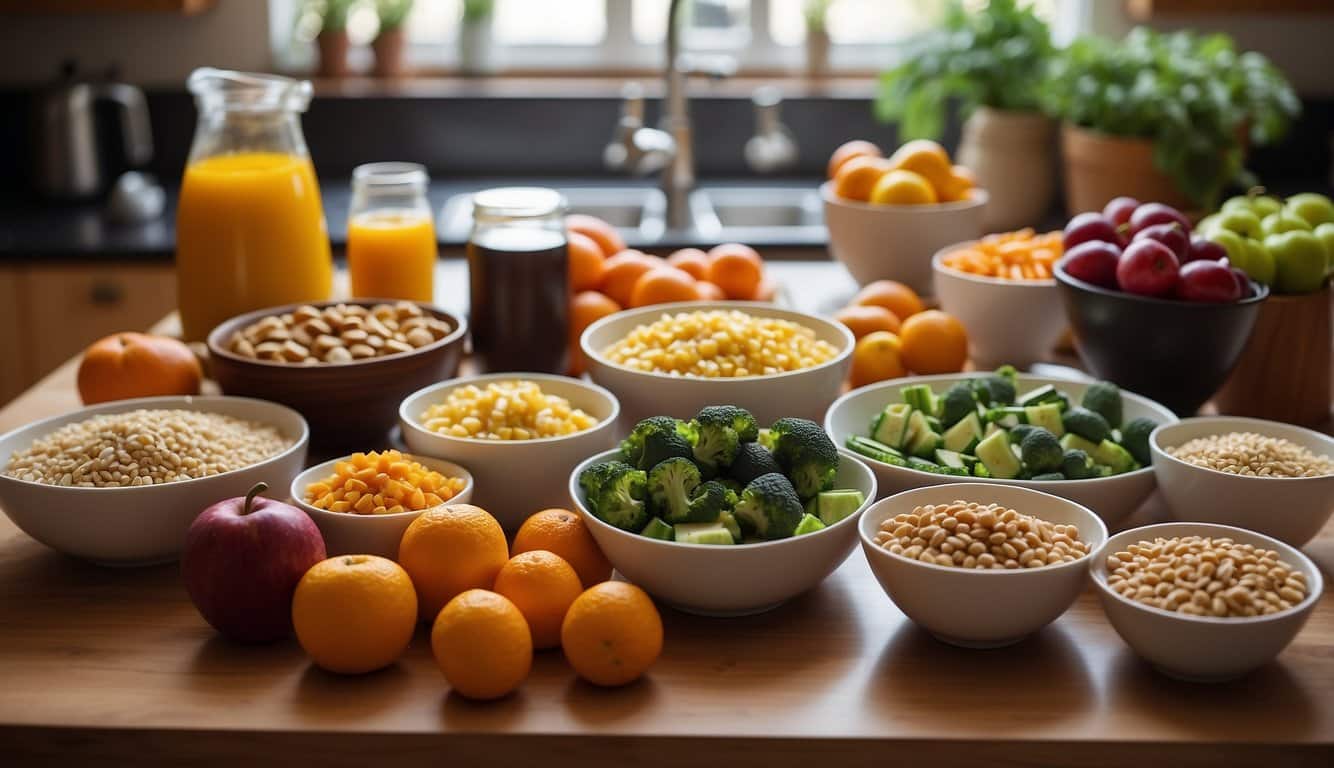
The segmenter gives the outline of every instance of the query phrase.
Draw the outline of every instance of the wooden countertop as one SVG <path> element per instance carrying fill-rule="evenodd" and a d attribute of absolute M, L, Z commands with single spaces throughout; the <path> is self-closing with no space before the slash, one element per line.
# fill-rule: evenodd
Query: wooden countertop
<path fill-rule="evenodd" d="M 1091 591 L 1053 625 L 1015 647 L 991 651 L 960 650 L 939 643 L 907 621 L 875 583 L 859 550 L 816 590 L 764 615 L 738 619 L 703 619 L 662 608 L 667 635 L 663 656 L 647 678 L 623 689 L 603 690 L 577 681 L 557 651 L 538 654 L 531 677 L 515 696 L 483 705 L 450 694 L 434 663 L 424 630 L 398 665 L 366 677 L 340 678 L 311 667 L 294 641 L 266 647 L 238 647 L 219 639 L 193 611 L 174 566 L 116 570 L 84 564 L 48 550 L 0 518 L 0 750 L 6 765 L 94 763 L 291 765 L 297 759 L 323 765 L 416 764 L 809 766 L 816 759 L 827 765 L 939 764 L 951 766 L 1334 765 L 1334 595 L 1327 594 L 1297 639 L 1275 662 L 1237 683 L 1199 686 L 1166 679 L 1138 659 L 1111 629 Z M 77 406 L 71 362 L 0 411 L 0 432 Z M 792 291 L 817 275 L 826 300 L 847 278 L 832 265 L 798 264 L 780 274 Z M 1334 571 L 1334 524 L 1305 549 L 1327 574 Z M 1156 498 L 1135 516 L 1138 524 L 1163 516 Z M 462 288 L 443 286 L 445 303 Z"/>

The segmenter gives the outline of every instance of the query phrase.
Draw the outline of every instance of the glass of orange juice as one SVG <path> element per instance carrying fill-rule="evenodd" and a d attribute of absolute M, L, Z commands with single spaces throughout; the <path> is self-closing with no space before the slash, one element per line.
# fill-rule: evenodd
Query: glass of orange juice
<path fill-rule="evenodd" d="M 414 163 L 384 162 L 358 166 L 353 173 L 353 189 L 347 240 L 347 255 L 352 295 L 358 298 L 384 298 L 432 302 L 434 290 L 433 275 L 438 252 L 432 212 L 426 194 L 429 178 L 424 167 Z"/>

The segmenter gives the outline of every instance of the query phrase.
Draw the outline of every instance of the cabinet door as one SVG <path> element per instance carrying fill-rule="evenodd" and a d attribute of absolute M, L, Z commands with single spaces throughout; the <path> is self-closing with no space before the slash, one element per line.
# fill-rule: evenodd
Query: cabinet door
<path fill-rule="evenodd" d="M 30 267 L 25 274 L 27 317 L 23 327 L 32 345 L 31 359 L 34 377 L 43 375 L 75 355 L 94 340 L 117 331 L 145 331 L 175 309 L 176 288 L 173 267 L 164 265 L 107 266 L 85 265 Z"/>
<path fill-rule="evenodd" d="M 0 404 L 7 402 L 22 391 L 30 382 L 30 349 L 21 330 L 21 317 L 23 310 L 20 288 L 22 274 L 17 268 L 0 268 L 0 353 L 3 357 L 0 361 Z"/>

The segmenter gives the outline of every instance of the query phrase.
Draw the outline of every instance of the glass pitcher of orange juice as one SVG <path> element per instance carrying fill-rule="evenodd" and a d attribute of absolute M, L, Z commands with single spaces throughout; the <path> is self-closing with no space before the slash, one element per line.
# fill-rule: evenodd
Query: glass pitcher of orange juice
<path fill-rule="evenodd" d="M 424 167 L 415 163 L 384 162 L 361 165 L 354 169 L 347 241 L 347 256 L 352 295 L 358 298 L 384 298 L 431 302 L 433 298 L 433 276 L 438 250 L 432 214 L 426 194 L 429 179 Z"/>
<path fill-rule="evenodd" d="M 240 313 L 276 305 L 328 299 L 332 291 L 333 265 L 318 185 L 299 121 L 311 98 L 311 83 L 277 76 L 203 68 L 193 71 L 187 83 L 197 102 L 198 121 L 181 188 L 177 217 L 177 249 L 178 301 L 185 339 L 202 340 L 218 323 Z"/>

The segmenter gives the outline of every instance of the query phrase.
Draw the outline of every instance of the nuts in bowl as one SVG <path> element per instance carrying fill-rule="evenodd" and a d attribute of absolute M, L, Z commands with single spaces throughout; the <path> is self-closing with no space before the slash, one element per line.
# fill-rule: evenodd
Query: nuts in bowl
<path fill-rule="evenodd" d="M 227 349 L 242 357 L 279 363 L 300 364 L 336 364 L 409 352 L 427 346 L 448 336 L 453 331 L 447 322 L 429 314 L 418 305 L 407 301 L 371 305 L 342 303 L 323 306 L 301 305 L 288 312 L 268 315 L 233 332 L 227 342 Z"/>

